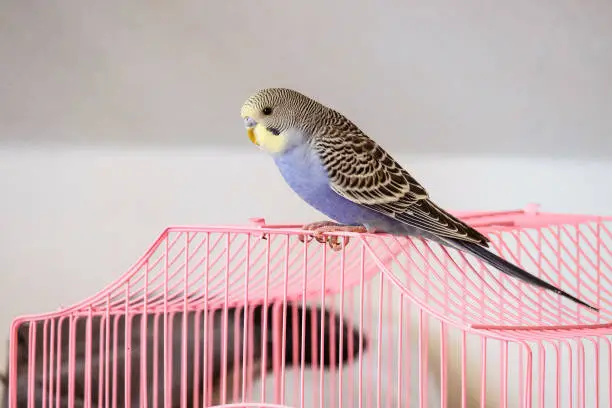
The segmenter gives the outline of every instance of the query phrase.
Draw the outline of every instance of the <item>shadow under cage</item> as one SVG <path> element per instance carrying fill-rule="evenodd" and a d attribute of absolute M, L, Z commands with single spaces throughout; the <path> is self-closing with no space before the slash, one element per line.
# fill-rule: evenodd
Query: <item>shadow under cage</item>
<path fill-rule="evenodd" d="M 57 312 L 16 318 L 11 329 L 7 392 L 4 396 L 4 407 L 182 407 L 454 407 L 612 407 L 612 252 L 611 218 L 591 216 L 550 214 L 527 210 L 490 213 L 456 214 L 491 237 L 493 251 L 600 309 L 597 313 L 554 294 L 518 281 L 488 267 L 471 256 L 422 240 L 378 234 L 330 233 L 346 240 L 339 252 L 316 240 L 300 239 L 306 233 L 297 226 L 272 226 L 260 219 L 251 226 L 172 227 L 165 230 L 145 254 L 125 275 L 90 298 Z"/>

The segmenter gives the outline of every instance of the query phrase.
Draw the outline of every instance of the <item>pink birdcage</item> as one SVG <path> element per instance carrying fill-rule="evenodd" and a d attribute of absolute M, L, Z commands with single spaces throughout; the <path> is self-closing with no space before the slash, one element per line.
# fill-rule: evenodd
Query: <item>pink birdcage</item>
<path fill-rule="evenodd" d="M 11 329 L 8 407 L 36 407 L 393 407 L 612 407 L 612 264 L 610 218 L 540 213 L 533 207 L 525 210 L 490 213 L 457 214 L 491 237 L 493 251 L 600 309 L 598 313 L 499 273 L 469 256 L 425 241 L 381 234 L 329 234 L 351 239 L 338 250 L 304 236 L 298 226 L 272 226 L 259 219 L 250 226 L 172 227 L 165 230 L 128 273 L 92 297 L 59 312 L 16 318 Z"/>

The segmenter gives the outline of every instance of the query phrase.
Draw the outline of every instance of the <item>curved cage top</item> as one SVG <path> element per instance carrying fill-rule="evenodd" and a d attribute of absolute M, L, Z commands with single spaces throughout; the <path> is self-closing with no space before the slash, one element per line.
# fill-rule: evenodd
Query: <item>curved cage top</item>
<path fill-rule="evenodd" d="M 491 250 L 566 291 L 599 308 L 599 312 L 591 311 L 555 294 L 521 282 L 485 265 L 471 256 L 423 240 L 377 234 L 331 233 L 351 238 L 339 252 L 315 240 L 303 243 L 299 236 L 310 233 L 290 225 L 266 225 L 263 219 L 255 219 L 251 226 L 168 227 L 136 263 L 121 277 L 93 296 L 58 312 L 22 318 L 34 320 L 65 314 L 88 315 L 139 312 L 208 309 L 304 298 L 320 297 L 322 292 L 332 295 L 361 285 L 381 273 L 412 302 L 443 321 L 470 330 L 486 331 L 488 335 L 518 340 L 612 333 L 612 219 L 605 217 L 540 213 L 535 207 L 517 211 L 454 213 L 491 237 Z"/>

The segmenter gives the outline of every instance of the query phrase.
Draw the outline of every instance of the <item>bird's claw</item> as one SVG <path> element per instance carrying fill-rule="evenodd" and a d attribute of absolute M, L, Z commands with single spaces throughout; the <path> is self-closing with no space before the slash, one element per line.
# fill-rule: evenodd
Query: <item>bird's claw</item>
<path fill-rule="evenodd" d="M 349 243 L 350 239 L 349 237 L 332 236 L 328 236 L 330 237 L 327 237 L 327 241 L 331 249 L 335 251 L 339 251 Z M 339 242 L 341 237 L 342 239 L 342 243 Z"/>
<path fill-rule="evenodd" d="M 302 227 L 303 230 L 312 231 L 316 232 L 313 235 L 301 235 L 297 238 L 301 241 L 299 242 L 303 242 L 310 243 L 314 237 L 319 243 L 325 243 L 326 241 L 325 237 L 322 236 L 322 234 L 317 234 L 316 231 L 322 227 L 331 226 L 335 226 L 340 225 L 334 222 L 328 221 L 321 221 L 307 224 Z"/>
<path fill-rule="evenodd" d="M 312 237 L 303 235 L 298 238 L 302 242 L 310 242 L 313 238 L 320 243 L 328 243 L 331 249 L 335 251 L 339 251 L 349 243 L 350 238 L 346 236 L 341 237 L 339 236 L 324 236 L 325 233 L 330 232 L 356 232 L 363 233 L 368 231 L 364 226 L 348 226 L 329 221 L 322 221 L 309 224 L 303 226 L 303 229 L 313 231 Z"/>

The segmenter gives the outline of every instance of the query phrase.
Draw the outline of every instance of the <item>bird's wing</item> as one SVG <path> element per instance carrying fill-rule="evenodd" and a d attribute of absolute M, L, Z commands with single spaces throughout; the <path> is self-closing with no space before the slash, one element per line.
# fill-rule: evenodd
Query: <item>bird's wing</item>
<path fill-rule="evenodd" d="M 339 136 L 328 133 L 328 137 L 319 137 L 313 146 L 328 174 L 331 188 L 340 195 L 349 200 L 426 232 L 440 236 L 479 243 L 486 245 L 489 239 L 462 221 L 440 208 L 431 201 L 425 188 L 416 180 L 382 148 L 355 127 L 350 133 Z"/>

